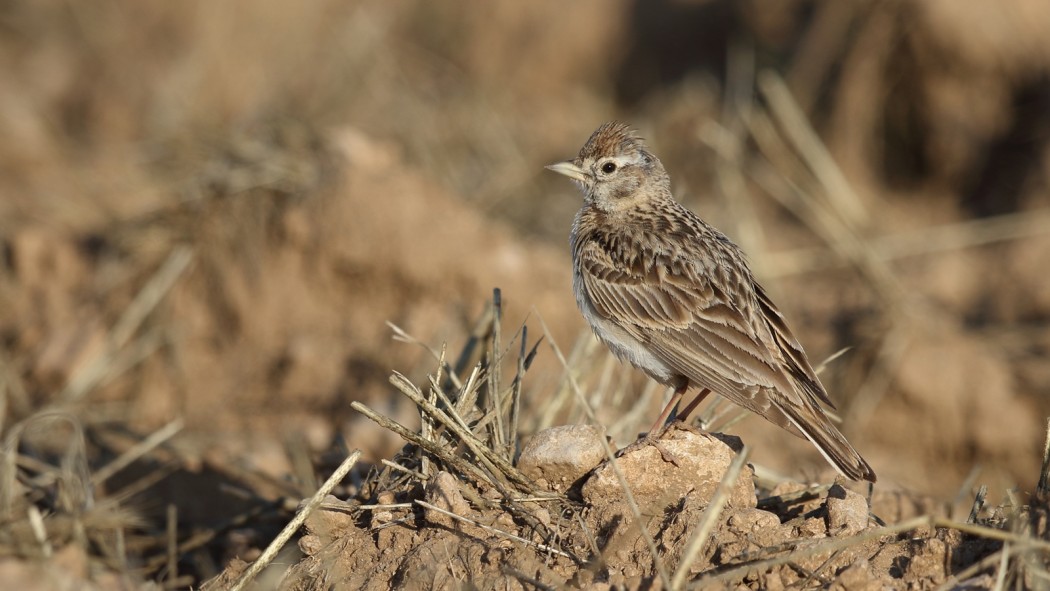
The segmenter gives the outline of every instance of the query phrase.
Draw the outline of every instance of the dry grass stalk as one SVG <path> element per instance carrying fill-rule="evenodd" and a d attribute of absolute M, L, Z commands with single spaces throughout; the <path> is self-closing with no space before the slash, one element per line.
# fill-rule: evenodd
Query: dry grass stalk
<path fill-rule="evenodd" d="M 876 358 L 857 391 L 851 399 L 851 404 L 846 412 L 845 421 L 859 429 L 873 417 L 880 403 L 890 388 L 896 375 L 896 370 L 908 349 L 913 337 L 912 329 L 902 318 L 891 318 L 892 323 L 883 333 Z"/>
<path fill-rule="evenodd" d="M 901 233 L 873 237 L 867 240 L 867 247 L 879 260 L 888 261 L 909 257 L 938 253 L 1005 241 L 1016 240 L 1042 235 L 1050 232 L 1050 211 L 1037 210 L 1018 214 L 1008 214 L 982 219 L 922 228 Z M 836 268 L 845 263 L 843 258 L 828 256 L 832 252 L 822 246 L 767 253 L 770 276 L 785 276 Z"/>
<path fill-rule="evenodd" d="M 444 346 L 440 352 L 427 345 L 409 334 L 400 327 L 389 321 L 386 321 L 386 325 L 394 332 L 394 340 L 419 346 L 428 352 L 439 364 L 438 375 L 446 375 L 453 385 L 457 389 L 462 387 L 462 383 L 459 379 L 458 374 L 462 369 L 457 361 L 457 367 L 455 368 L 448 364 L 445 358 Z"/>
<path fill-rule="evenodd" d="M 981 572 L 991 568 L 1003 560 L 1002 555 L 1008 551 L 1005 547 L 1004 549 L 990 554 L 949 577 L 940 585 L 933 590 L 936 591 L 947 591 L 952 589 L 967 588 L 966 584 L 969 579 Z"/>
<path fill-rule="evenodd" d="M 981 485 L 974 498 L 971 510 L 967 519 L 966 523 L 976 523 L 981 511 L 984 507 L 987 493 L 987 486 Z"/>
<path fill-rule="evenodd" d="M 90 509 L 93 504 L 93 489 L 90 485 L 89 469 L 87 463 L 83 427 L 77 417 L 66 412 L 55 410 L 45 409 L 14 425 L 7 431 L 3 448 L 3 463 L 0 467 L 0 517 L 6 519 L 10 518 L 18 488 L 16 484 L 18 449 L 26 430 L 40 423 L 51 424 L 57 421 L 68 425 L 72 433 L 60 466 L 57 470 L 45 465 L 40 466 L 54 477 L 59 486 L 55 500 L 59 509 L 71 513 L 78 513 Z"/>
<path fill-rule="evenodd" d="M 398 423 L 374 411 L 362 403 L 356 401 L 351 404 L 351 408 L 362 414 L 382 427 L 395 433 L 407 441 L 420 447 L 433 454 L 443 462 L 461 474 L 473 476 L 478 481 L 490 481 L 489 476 L 465 460 L 455 456 L 444 447 L 430 440 L 426 439 Z"/>
<path fill-rule="evenodd" d="M 523 486 L 531 486 L 530 481 L 518 472 L 498 450 L 505 447 L 500 436 L 494 434 L 494 446 L 490 447 L 480 440 L 468 429 L 463 428 L 463 418 L 454 418 L 429 402 L 415 386 L 401 374 L 394 372 L 390 382 L 445 428 L 453 432 L 474 454 L 477 459 L 483 463 L 493 477 L 498 478 L 502 487 L 507 488 L 507 480 L 512 480 Z M 503 414 L 494 407 L 490 413 L 497 415 Z M 502 426 L 501 422 L 497 419 L 497 425 Z M 496 433 L 502 432 L 498 426 Z"/>
<path fill-rule="evenodd" d="M 107 346 L 101 353 L 70 378 L 69 382 L 59 397 L 60 400 L 69 401 L 79 400 L 101 382 L 117 373 L 115 369 L 125 370 L 135 363 L 120 358 L 121 353 L 147 317 L 171 290 L 193 260 L 192 249 L 182 246 L 176 246 L 172 251 L 168 258 L 142 288 L 117 322 L 110 333 Z M 142 351 L 150 351 L 151 338 L 138 343 L 138 347 L 131 347 L 131 351 L 139 350 L 139 354 L 131 354 L 132 361 L 144 358 Z"/>
<path fill-rule="evenodd" d="M 847 261 L 856 268 L 880 296 L 883 302 L 895 305 L 904 291 L 884 261 L 874 257 L 856 230 L 847 225 L 839 215 L 826 204 L 811 198 L 811 192 L 766 163 L 757 163 L 751 171 L 751 177 L 766 193 L 805 223 L 824 241 L 841 260 Z M 771 161 L 776 161 L 775 151 L 785 149 L 776 133 L 773 123 L 756 114 L 751 123 L 752 133 Z"/>
<path fill-rule="evenodd" d="M 248 527 L 264 519 L 272 519 L 277 516 L 284 516 L 287 512 L 296 510 L 295 502 L 287 503 L 293 506 L 286 506 L 286 498 L 266 505 L 258 506 L 243 513 L 234 516 L 223 522 L 193 534 L 178 544 L 177 555 L 183 556 L 201 548 L 212 542 L 221 534 L 235 528 Z M 164 553 L 153 556 L 144 562 L 142 569 L 145 574 L 155 574 L 167 564 L 167 555 Z"/>
<path fill-rule="evenodd" d="M 167 561 L 166 570 L 167 570 L 166 577 L 169 583 L 179 578 L 178 571 L 178 530 L 177 526 L 178 518 L 178 509 L 176 505 L 172 504 L 168 504 L 166 514 Z"/>
<path fill-rule="evenodd" d="M 835 208 L 846 207 L 843 200 L 817 200 L 813 195 L 830 191 L 830 187 L 821 184 L 819 179 L 804 178 L 800 180 L 793 179 L 808 170 L 800 161 L 822 160 L 821 156 L 811 153 L 798 153 L 786 144 L 775 122 L 765 112 L 757 112 L 748 121 L 750 132 L 766 160 L 755 162 L 748 172 L 750 176 L 767 194 L 793 213 L 830 247 L 842 259 L 854 265 L 887 304 L 896 305 L 904 291 L 885 262 L 873 256 L 860 233 L 860 228 L 850 214 Z"/>
<path fill-rule="evenodd" d="M 270 543 L 257 560 L 253 562 L 230 588 L 229 591 L 241 591 L 275 558 L 277 554 L 299 529 L 305 521 L 322 503 L 332 491 L 347 475 L 356 463 L 361 454 L 360 450 L 354 450 L 339 466 L 310 499 L 307 503 L 281 531 L 277 537 Z"/>
<path fill-rule="evenodd" d="M 765 70 L 758 75 L 758 85 L 770 107 L 770 111 L 781 125 L 787 139 L 802 157 L 820 183 L 827 189 L 824 195 L 834 210 L 838 212 L 847 223 L 863 227 L 870 219 L 862 201 L 832 157 L 816 132 L 809 123 L 807 117 L 795 101 L 789 89 L 780 76 L 771 70 Z"/>
<path fill-rule="evenodd" d="M 1039 477 L 1036 489 L 1037 496 L 1043 500 L 1050 499 L 1050 418 L 1047 422 L 1046 438 L 1044 444 L 1043 457 Z"/>
<path fill-rule="evenodd" d="M 488 355 L 488 363 L 489 393 L 486 399 L 490 416 L 494 417 L 496 423 L 494 437 L 494 444 L 498 447 L 505 447 L 506 443 L 500 397 L 502 372 L 501 367 L 502 358 L 501 353 L 502 349 L 501 334 L 502 312 L 502 301 L 501 292 L 497 287 L 493 292 L 492 306 L 493 312 L 493 321 L 491 327 L 491 344 Z"/>
<path fill-rule="evenodd" d="M 173 437 L 183 429 L 184 421 L 180 417 L 170 422 L 127 450 L 108 464 L 94 471 L 91 477 L 91 481 L 96 487 L 101 485 L 114 475 Z"/>
<path fill-rule="evenodd" d="M 572 378 L 585 370 L 586 360 L 593 358 L 592 352 L 598 349 L 596 340 L 591 331 L 581 331 L 570 352 L 567 362 L 561 360 L 562 373 L 558 388 L 552 398 L 546 405 L 536 424 L 536 429 L 541 430 L 551 427 L 564 410 L 575 398 L 574 390 L 570 384 Z M 534 314 L 542 321 L 542 316 L 534 309 Z M 544 336 L 549 338 L 549 331 L 545 331 Z"/>
<path fill-rule="evenodd" d="M 399 372 L 393 372 L 390 382 L 419 408 L 424 425 L 419 434 L 415 434 L 406 428 L 358 403 L 351 406 L 376 422 L 430 453 L 463 475 L 469 475 L 498 489 L 506 496 L 510 496 L 513 488 L 532 491 L 532 483 L 517 471 L 512 462 L 517 440 L 516 430 L 521 382 L 535 354 L 537 344 L 529 352 L 526 347 L 527 331 L 523 328 L 512 341 L 520 338 L 521 343 L 516 375 L 510 387 L 505 391 L 501 388 L 501 364 L 503 360 L 500 324 L 502 317 L 501 295 L 498 289 L 493 294 L 493 302 L 475 329 L 460 355 L 454 368 L 445 363 L 445 349 L 439 354 L 425 345 L 439 362 L 438 372 L 428 378 L 429 396 Z M 491 336 L 484 373 L 479 363 L 464 382 L 454 375 L 463 369 L 486 334 Z M 466 446 L 474 459 L 482 464 L 480 468 L 455 456 L 453 443 Z M 486 385 L 484 413 L 475 418 L 479 410 L 474 404 L 479 399 L 482 384 Z M 423 345 L 400 328 L 393 327 L 399 340 Z M 442 373 L 449 376 L 451 384 L 443 384 Z M 479 438 L 478 432 L 488 433 L 485 439 Z M 420 462 L 430 462 L 425 454 Z M 507 428 L 513 428 L 516 433 L 509 433 Z M 421 472 L 429 475 L 429 469 Z"/>
<path fill-rule="evenodd" d="M 380 461 L 383 465 L 395 470 L 402 472 L 422 482 L 427 480 L 431 477 L 426 473 L 422 471 L 416 471 L 384 458 Z"/>
<path fill-rule="evenodd" d="M 1002 551 L 1000 553 L 1000 558 L 995 585 L 993 587 L 994 591 L 1001 591 L 1004 587 L 1009 564 L 1010 554 L 1010 546 L 1008 542 L 1004 543 Z"/>
<path fill-rule="evenodd" d="M 41 514 L 38 508 L 34 505 L 30 505 L 27 510 L 28 521 L 35 539 L 40 548 L 40 553 L 43 558 L 50 558 L 53 554 L 53 549 L 48 539 L 48 534 Z"/>
<path fill-rule="evenodd" d="M 350 406 L 387 430 L 396 433 L 416 449 L 406 448 L 394 467 L 384 461 L 387 468 L 401 473 L 401 480 L 391 480 L 380 475 L 371 485 L 382 490 L 392 485 L 402 489 L 407 485 L 403 478 L 415 479 L 426 485 L 435 470 L 443 469 L 458 475 L 464 482 L 461 491 L 468 502 L 484 510 L 501 507 L 545 540 L 553 539 L 553 533 L 533 516 L 531 510 L 521 503 L 541 500 L 564 503 L 563 497 L 539 489 L 512 464 L 517 445 L 517 426 L 523 378 L 536 354 L 539 342 L 527 348 L 528 331 L 524 326 L 510 341 L 519 341 L 515 377 L 507 387 L 501 386 L 501 377 L 492 378 L 492 365 L 502 363 L 505 355 L 497 338 L 502 332 L 492 326 L 484 327 L 480 323 L 458 357 L 455 368 L 445 363 L 445 348 L 440 354 L 428 347 L 438 362 L 439 370 L 427 378 L 428 394 L 401 374 L 393 372 L 390 382 L 418 408 L 425 426 L 416 432 L 356 401 Z M 465 381 L 451 377 L 465 367 L 487 335 L 490 345 L 484 359 L 476 365 Z M 486 311 L 484 318 L 493 324 L 502 317 L 495 304 Z M 496 503 L 478 493 L 488 489 L 495 489 L 502 498 Z M 395 329 L 397 340 L 422 344 L 404 331 Z M 558 550 L 558 555 L 572 557 L 570 553 Z M 555 549 L 548 542 L 541 547 Z M 424 472 L 424 463 L 430 467 Z"/>
<path fill-rule="evenodd" d="M 0 473 L 0 508 L 9 526 L 2 543 L 6 551 L 17 554 L 26 546 L 19 532 L 25 530 L 45 555 L 70 543 L 83 547 L 88 558 L 118 572 L 128 573 L 126 530 L 143 526 L 142 519 L 119 504 L 170 474 L 176 467 L 169 463 L 104 498 L 96 497 L 104 492 L 101 486 L 116 474 L 147 455 L 175 435 L 182 427 L 182 421 L 176 420 L 132 446 L 109 463 L 92 472 L 82 416 L 71 412 L 68 405 L 82 399 L 94 389 L 142 362 L 161 346 L 165 337 L 162 329 L 148 330 L 136 337 L 147 319 L 183 275 L 193 258 L 190 248 L 174 247 L 167 259 L 139 291 L 110 331 L 105 348 L 70 377 L 63 391 L 52 402 L 30 414 L 28 407 L 19 409 L 30 416 L 6 429 Z M 57 421 L 68 426 L 68 442 L 56 466 L 18 453 L 27 430 L 52 425 Z M 21 392 L 21 384 L 11 382 L 5 365 L 3 388 L 5 407 L 9 392 Z M 49 506 L 46 521 L 40 511 L 41 502 Z M 136 537 L 135 545 L 145 541 Z"/>

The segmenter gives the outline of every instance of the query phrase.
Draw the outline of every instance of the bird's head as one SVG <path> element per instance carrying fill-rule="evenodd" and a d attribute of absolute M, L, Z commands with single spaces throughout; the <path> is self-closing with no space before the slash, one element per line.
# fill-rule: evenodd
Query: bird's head
<path fill-rule="evenodd" d="M 585 196 L 585 202 L 607 212 L 623 211 L 642 201 L 669 194 L 669 180 L 662 164 L 630 127 L 620 122 L 610 122 L 602 125 L 594 132 L 574 159 L 546 166 L 550 170 L 565 175 L 577 182 Z"/>

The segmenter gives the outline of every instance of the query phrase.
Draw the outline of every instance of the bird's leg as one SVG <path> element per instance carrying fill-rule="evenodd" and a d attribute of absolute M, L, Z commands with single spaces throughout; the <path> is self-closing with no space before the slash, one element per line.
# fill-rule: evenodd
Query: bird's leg
<path fill-rule="evenodd" d="M 702 388 L 698 394 L 680 411 L 677 407 L 689 385 L 688 382 L 677 387 L 670 401 L 662 412 L 660 417 L 647 434 L 646 439 L 653 440 L 654 444 L 658 444 L 657 440 L 668 426 L 677 420 L 685 421 L 696 408 L 711 392 L 709 388 Z M 669 453 L 660 447 L 661 454 L 668 460 Z"/>
<path fill-rule="evenodd" d="M 663 460 L 676 465 L 680 465 L 674 454 L 664 447 L 658 439 L 677 415 L 677 406 L 689 384 L 688 380 L 683 380 L 675 389 L 670 399 L 648 432 L 640 439 L 620 452 L 622 454 L 646 445 L 651 445 L 657 449 L 661 455 Z"/>
<path fill-rule="evenodd" d="M 644 436 L 621 450 L 618 455 L 622 455 L 647 445 L 652 445 L 659 451 L 664 461 L 678 465 L 679 463 L 672 453 L 660 443 L 659 438 L 676 415 L 676 408 L 689 384 L 684 378 L 675 388 L 671 398 L 660 414 L 658 419 Z"/>
<path fill-rule="evenodd" d="M 660 428 L 665 426 L 677 416 L 677 406 L 683 396 L 689 385 L 688 379 L 683 382 L 683 383 L 677 386 L 670 400 L 664 408 L 656 421 L 649 430 L 649 434 L 653 434 Z"/>
<path fill-rule="evenodd" d="M 708 388 L 702 388 L 700 392 L 692 399 L 680 413 L 675 413 L 675 417 L 680 417 L 684 420 L 688 418 L 689 416 L 696 408 L 711 392 Z"/>

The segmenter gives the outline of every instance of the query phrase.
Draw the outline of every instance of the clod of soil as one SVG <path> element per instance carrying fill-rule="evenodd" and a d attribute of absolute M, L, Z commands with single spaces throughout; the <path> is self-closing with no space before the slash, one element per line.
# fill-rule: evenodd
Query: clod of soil
<path fill-rule="evenodd" d="M 602 440 L 605 436 L 603 429 L 592 425 L 566 425 L 543 430 L 532 437 L 522 450 L 516 467 L 525 475 L 536 480 L 539 486 L 562 492 L 605 460 L 606 454 Z"/>
<path fill-rule="evenodd" d="M 728 489 L 725 505 L 712 505 L 713 496 L 742 447 L 740 440 L 675 424 L 652 439 L 643 439 L 620 451 L 615 461 L 639 508 L 632 509 L 611 461 L 602 461 L 581 478 L 576 472 L 592 462 L 566 462 L 566 457 L 604 436 L 601 429 L 583 426 L 560 427 L 535 435 L 517 467 L 557 483 L 576 482 L 566 493 L 548 498 L 522 495 L 441 469 L 423 482 L 405 480 L 394 490 L 383 490 L 374 499 L 343 502 L 332 499 L 306 521 L 306 534 L 298 543 L 305 557 L 287 571 L 279 588 L 287 591 L 352 590 L 495 588 L 504 589 L 562 588 L 579 589 L 665 589 L 674 575 L 705 588 L 772 589 L 815 586 L 844 591 L 890 588 L 925 588 L 938 585 L 1003 547 L 999 541 L 966 535 L 949 527 L 931 527 L 921 519 L 897 528 L 880 528 L 870 513 L 868 498 L 839 484 L 815 488 L 785 482 L 775 494 L 757 498 L 753 470 L 744 468 Z M 692 554 L 687 552 L 707 517 L 714 517 L 705 542 Z M 244 568 L 239 562 L 213 583 L 215 590 Z M 986 582 L 978 575 L 955 583 L 970 585 Z M 399 458 L 409 457 L 410 445 Z"/>

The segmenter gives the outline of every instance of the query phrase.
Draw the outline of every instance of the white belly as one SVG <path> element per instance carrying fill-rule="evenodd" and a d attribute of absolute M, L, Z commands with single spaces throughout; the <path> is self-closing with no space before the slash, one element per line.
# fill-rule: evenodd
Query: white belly
<path fill-rule="evenodd" d="M 626 332 L 623 328 L 604 318 L 598 313 L 582 286 L 582 278 L 578 273 L 574 273 L 574 290 L 578 306 L 582 314 L 592 328 L 596 336 L 622 361 L 626 361 L 640 369 L 659 382 L 669 385 L 676 381 L 679 374 L 661 360 L 652 354 L 643 343 Z"/>

